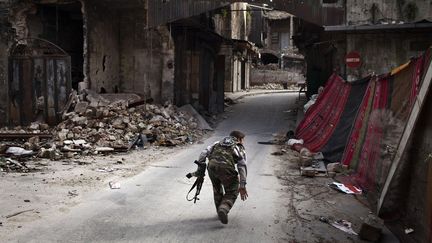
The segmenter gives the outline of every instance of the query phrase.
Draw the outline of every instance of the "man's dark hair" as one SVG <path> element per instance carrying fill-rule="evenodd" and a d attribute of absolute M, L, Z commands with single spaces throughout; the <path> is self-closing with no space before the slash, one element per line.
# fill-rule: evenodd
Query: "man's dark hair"
<path fill-rule="evenodd" d="M 230 136 L 234 137 L 238 139 L 243 139 L 245 136 L 246 135 L 239 131 L 232 131 L 230 134 Z"/>

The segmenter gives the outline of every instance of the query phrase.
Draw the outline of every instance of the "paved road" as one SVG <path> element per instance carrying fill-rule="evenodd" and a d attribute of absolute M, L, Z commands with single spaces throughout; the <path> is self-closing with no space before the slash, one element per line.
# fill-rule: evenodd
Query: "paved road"
<path fill-rule="evenodd" d="M 275 161 L 271 154 L 274 146 L 260 145 L 256 142 L 271 140 L 274 132 L 285 132 L 294 125 L 294 120 L 285 111 L 291 109 L 297 96 L 293 94 L 273 94 L 256 96 L 245 98 L 243 102 L 234 106 L 227 119 L 220 124 L 213 135 L 203 144 L 197 144 L 181 151 L 170 159 L 155 162 L 139 175 L 121 182 L 122 188 L 118 190 L 104 190 L 97 193 L 83 203 L 73 208 L 67 213 L 60 213 L 47 219 L 42 219 L 32 226 L 22 230 L 20 235 L 14 235 L 8 240 L 23 242 L 283 242 L 286 237 L 283 224 L 287 216 L 286 203 L 282 196 L 282 187 L 274 176 L 273 169 Z M 223 225 L 219 222 L 213 205 L 211 184 L 207 178 L 204 184 L 200 201 L 196 205 L 185 200 L 185 195 L 192 183 L 183 176 L 188 172 L 196 169 L 192 162 L 205 147 L 224 136 L 235 128 L 247 133 L 246 142 L 249 170 L 248 183 L 249 199 L 245 202 L 238 200 L 229 215 L 229 225 Z"/>

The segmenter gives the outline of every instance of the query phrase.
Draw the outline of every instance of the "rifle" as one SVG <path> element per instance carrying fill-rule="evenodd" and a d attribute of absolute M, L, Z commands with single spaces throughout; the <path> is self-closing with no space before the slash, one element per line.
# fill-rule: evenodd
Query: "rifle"
<path fill-rule="evenodd" d="M 187 201 L 194 201 L 195 204 L 197 200 L 199 200 L 198 196 L 199 196 L 204 180 L 205 172 L 205 165 L 200 164 L 198 161 L 194 161 L 194 163 L 198 165 L 198 167 L 197 171 L 190 173 L 189 173 L 185 176 L 189 179 L 194 176 L 197 177 L 197 178 L 193 185 L 189 191 L 186 196 Z M 189 198 L 189 194 L 192 192 L 195 187 L 196 187 L 195 197 Z"/>

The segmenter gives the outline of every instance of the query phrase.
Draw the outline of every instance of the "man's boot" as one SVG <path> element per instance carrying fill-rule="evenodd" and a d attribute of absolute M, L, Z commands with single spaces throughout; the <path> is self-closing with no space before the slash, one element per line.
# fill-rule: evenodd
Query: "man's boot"
<path fill-rule="evenodd" d="M 218 217 L 221 222 L 221 223 L 226 224 L 228 223 L 228 217 L 227 213 L 228 214 L 226 210 L 222 208 L 219 208 L 218 213 Z"/>

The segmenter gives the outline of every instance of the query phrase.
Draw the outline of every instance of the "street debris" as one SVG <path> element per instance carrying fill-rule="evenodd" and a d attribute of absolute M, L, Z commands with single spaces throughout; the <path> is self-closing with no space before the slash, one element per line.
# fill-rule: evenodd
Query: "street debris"
<path fill-rule="evenodd" d="M 28 172 L 29 170 L 29 169 L 25 164 L 24 162 L 19 162 L 10 158 L 1 158 L 0 156 L 0 172 L 4 171 L 5 172 L 17 171 L 18 172 Z"/>
<path fill-rule="evenodd" d="M 5 218 L 9 219 L 7 218 L 11 218 L 26 212 L 34 211 L 34 209 L 28 209 L 30 210 L 25 210 L 14 213 L 6 216 L 5 217 Z"/>
<path fill-rule="evenodd" d="M 325 166 L 324 161 L 318 160 L 311 160 L 311 164 L 303 163 L 303 166 L 300 167 L 300 174 L 303 176 L 309 177 L 322 176 L 327 176 L 327 171 Z M 309 160 L 305 160 L 304 162 L 308 161 Z"/>
<path fill-rule="evenodd" d="M 120 184 L 121 183 L 117 182 L 110 181 L 109 184 L 110 188 L 113 189 L 120 189 Z"/>
<path fill-rule="evenodd" d="M 304 140 L 302 139 L 290 139 L 287 141 L 287 145 L 291 146 L 295 144 L 303 144 L 304 142 Z"/>
<path fill-rule="evenodd" d="M 86 91 L 81 95 L 77 95 L 76 91 L 72 93 L 66 108 L 62 112 L 63 121 L 53 128 L 44 123 L 34 122 L 26 127 L 19 126 L 10 128 L 0 128 L 0 171 L 17 171 L 26 172 L 26 166 L 23 162 L 27 158 L 44 158 L 52 160 L 71 159 L 90 155 L 127 152 L 132 149 L 144 149 L 149 146 L 176 146 L 195 142 L 202 136 L 205 130 L 212 130 L 208 123 L 190 104 L 179 108 L 171 104 L 161 105 L 148 104 L 148 100 L 143 100 L 136 94 L 98 94 L 92 91 Z M 6 161 L 5 157 L 10 157 Z"/>
<path fill-rule="evenodd" d="M 355 235 L 359 235 L 352 229 L 352 223 L 346 220 L 339 220 L 333 221 L 325 217 L 320 217 L 319 219 L 321 222 L 326 223 L 332 226 L 349 234 Z"/>
<path fill-rule="evenodd" d="M 346 184 L 341 183 L 333 182 L 329 184 L 330 189 L 331 188 L 347 194 L 362 194 L 362 190 L 355 186 L 351 184 L 345 183 Z"/>
<path fill-rule="evenodd" d="M 77 190 L 70 190 L 72 191 L 68 191 L 68 196 L 74 197 L 79 195 L 78 194 Z"/>
<path fill-rule="evenodd" d="M 99 172 L 103 172 L 108 173 L 113 172 L 117 170 L 118 170 L 120 169 L 108 168 L 100 168 L 95 171 Z"/>
<path fill-rule="evenodd" d="M 249 88 L 253 89 L 257 89 L 272 90 L 288 90 L 297 91 L 298 89 L 297 85 L 296 84 L 292 84 L 288 85 L 286 82 L 285 84 L 279 83 L 265 83 L 267 84 L 255 85 L 254 85 Z"/>
<path fill-rule="evenodd" d="M 27 150 L 23 148 L 19 147 L 10 147 L 6 150 L 6 154 L 8 154 L 18 156 L 32 155 L 35 153 L 31 150 Z"/>

